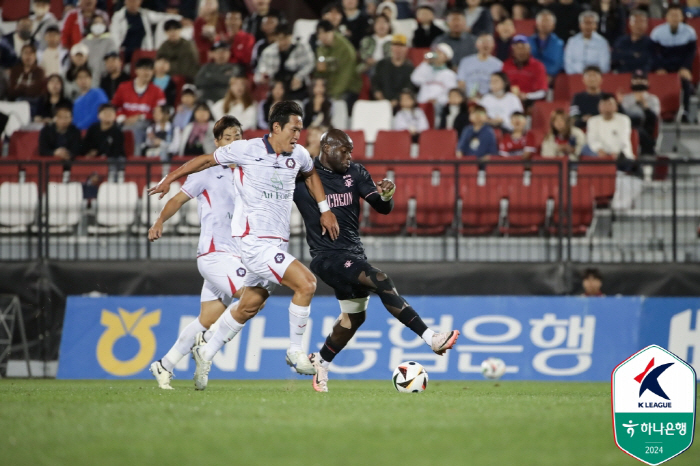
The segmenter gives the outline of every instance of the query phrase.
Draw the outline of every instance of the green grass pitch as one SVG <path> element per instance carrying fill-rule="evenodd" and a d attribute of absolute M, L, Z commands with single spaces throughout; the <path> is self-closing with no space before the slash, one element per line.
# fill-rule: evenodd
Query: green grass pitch
<path fill-rule="evenodd" d="M 325 465 L 497 465 L 501 466 L 630 465 L 642 464 L 624 454 L 614 444 L 611 421 L 610 390 L 608 383 L 573 383 L 458 381 L 450 382 L 432 381 L 424 394 L 397 394 L 389 381 L 330 381 L 331 392 L 322 395 L 311 390 L 309 378 L 277 381 L 212 381 L 205 392 L 194 392 L 191 380 L 174 380 L 174 391 L 158 390 L 154 381 L 96 381 L 0 380 L 0 464 L 11 466 L 62 465 L 70 466 L 209 465 L 267 465 L 304 466 Z M 668 463 L 673 466 L 700 465 L 700 445 L 695 445 Z"/>

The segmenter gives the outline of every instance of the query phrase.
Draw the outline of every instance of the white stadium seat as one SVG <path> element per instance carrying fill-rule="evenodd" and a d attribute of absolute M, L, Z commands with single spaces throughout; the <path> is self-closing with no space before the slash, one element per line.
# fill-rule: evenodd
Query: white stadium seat
<path fill-rule="evenodd" d="M 335 128 L 339 129 L 344 130 L 348 129 L 348 112 L 347 103 L 341 99 L 332 100 L 331 118 L 331 125 Z"/>
<path fill-rule="evenodd" d="M 61 183 L 49 182 L 47 192 L 47 201 L 48 223 L 50 233 L 71 232 L 80 221 L 83 202 L 83 192 L 81 183 L 77 182 Z"/>
<path fill-rule="evenodd" d="M 99 186 L 96 201 L 96 219 L 97 225 L 88 225 L 88 233 L 122 233 L 127 231 L 129 226 L 134 223 L 136 208 L 138 201 L 137 183 L 133 182 L 104 182 Z"/>
<path fill-rule="evenodd" d="M 31 122 L 30 102 L 24 101 L 11 102 L 5 101 L 0 101 L 0 112 L 6 114 L 9 118 L 7 123 L 1 136 L 9 138 L 13 132 L 27 125 Z"/>
<path fill-rule="evenodd" d="M 0 233 L 14 233 L 25 232 L 29 226 L 35 222 L 37 209 L 38 197 L 38 191 L 37 184 L 33 182 L 18 183 L 12 182 L 0 183 Z"/>
<path fill-rule="evenodd" d="M 362 100 L 358 100 L 353 107 L 351 122 L 351 130 L 364 130 L 365 142 L 374 144 L 376 138 L 377 132 L 381 130 L 392 130 L 393 111 L 390 101 L 386 100 L 376 101 Z"/>
<path fill-rule="evenodd" d="M 312 19 L 298 19 L 294 22 L 293 31 L 293 37 L 298 40 L 309 43 L 308 42 L 310 38 L 316 31 L 318 20 Z"/>
<path fill-rule="evenodd" d="M 407 39 L 407 43 L 409 47 L 411 45 L 414 34 L 417 27 L 417 21 L 412 18 L 397 20 L 393 22 L 393 32 L 399 34 L 403 34 Z"/>

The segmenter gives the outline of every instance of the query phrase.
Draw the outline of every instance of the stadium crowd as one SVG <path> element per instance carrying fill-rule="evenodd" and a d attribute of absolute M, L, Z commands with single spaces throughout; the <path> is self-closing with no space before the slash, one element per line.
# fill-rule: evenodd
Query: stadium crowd
<path fill-rule="evenodd" d="M 650 77 L 665 76 L 679 81 L 682 98 L 680 117 L 686 120 L 694 87 L 693 67 L 697 58 L 695 29 L 684 21 L 700 12 L 698 7 L 670 5 L 664 11 L 657 0 L 592 0 L 589 4 L 572 0 L 486 3 L 481 0 L 347 1 L 325 4 L 311 37 L 298 38 L 284 14 L 270 8 L 270 0 L 253 0 L 252 12 L 233 0 L 128 0 L 109 2 L 102 0 L 66 0 L 62 19 L 50 13 L 51 0 L 33 0 L 31 14 L 18 20 L 14 31 L 0 40 L 0 101 L 27 101 L 32 116 L 29 128 L 39 131 L 39 155 L 61 158 L 146 156 L 168 161 L 175 155 L 197 155 L 213 151 L 212 123 L 226 113 L 236 115 L 245 131 L 266 129 L 269 108 L 285 98 L 301 102 L 305 111 L 306 143 L 312 155 L 318 155 L 320 134 L 336 122 L 339 113 L 351 114 L 358 99 L 387 100 L 394 109 L 392 129 L 409 131 L 415 143 L 428 128 L 450 129 L 457 133 L 456 157 L 567 157 L 574 160 L 583 155 L 635 159 L 635 144 L 641 154 L 653 154 L 663 108 L 650 85 Z M 565 100 L 557 99 L 557 82 L 567 77 L 584 89 Z M 620 88 L 604 92 L 613 76 L 626 76 Z M 406 19 L 415 18 L 414 29 L 405 32 Z M 535 118 L 537 108 L 547 108 L 544 118 Z"/>

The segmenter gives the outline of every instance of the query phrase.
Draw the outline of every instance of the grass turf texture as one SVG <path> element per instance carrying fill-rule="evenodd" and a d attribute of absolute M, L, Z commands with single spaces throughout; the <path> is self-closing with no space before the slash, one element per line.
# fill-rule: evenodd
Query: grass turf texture
<path fill-rule="evenodd" d="M 5 465 L 68 465 L 72 466 L 224 464 L 247 465 L 446 465 L 641 465 L 614 445 L 611 422 L 610 391 L 608 383 L 474 382 L 431 382 L 423 394 L 397 394 L 389 381 L 330 381 L 331 393 L 321 394 L 312 391 L 309 379 L 285 381 L 212 381 L 206 392 L 194 392 L 191 381 L 175 380 L 173 392 L 158 390 L 154 381 L 96 381 L 0 380 L 0 457 Z M 674 466 L 700 465 L 700 446 L 695 445 L 668 463 Z"/>

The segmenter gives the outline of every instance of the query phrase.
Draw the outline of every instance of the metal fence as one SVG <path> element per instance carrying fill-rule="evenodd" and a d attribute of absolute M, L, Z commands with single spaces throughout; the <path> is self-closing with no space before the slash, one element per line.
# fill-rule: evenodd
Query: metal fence
<path fill-rule="evenodd" d="M 389 178 L 397 182 L 394 211 L 385 217 L 362 205 L 362 236 L 369 257 L 378 261 L 597 262 L 694 262 L 700 258 L 698 227 L 700 223 L 700 162 L 675 160 L 641 163 L 636 177 L 617 171 L 614 162 L 600 161 L 492 161 L 362 161 L 375 179 Z M 196 201 L 189 201 L 180 212 L 166 223 L 163 239 L 151 244 L 147 239 L 147 231 L 168 197 L 161 201 L 144 193 L 174 167 L 160 162 L 132 161 L 126 162 L 82 161 L 69 164 L 58 161 L 36 162 L 0 161 L 0 260 L 30 260 L 42 258 L 61 260 L 134 260 L 139 259 L 178 260 L 194 258 L 199 230 Z M 309 259 L 301 218 L 293 213 L 290 252 L 302 259 Z M 170 196 L 180 190 L 174 183 Z"/>

